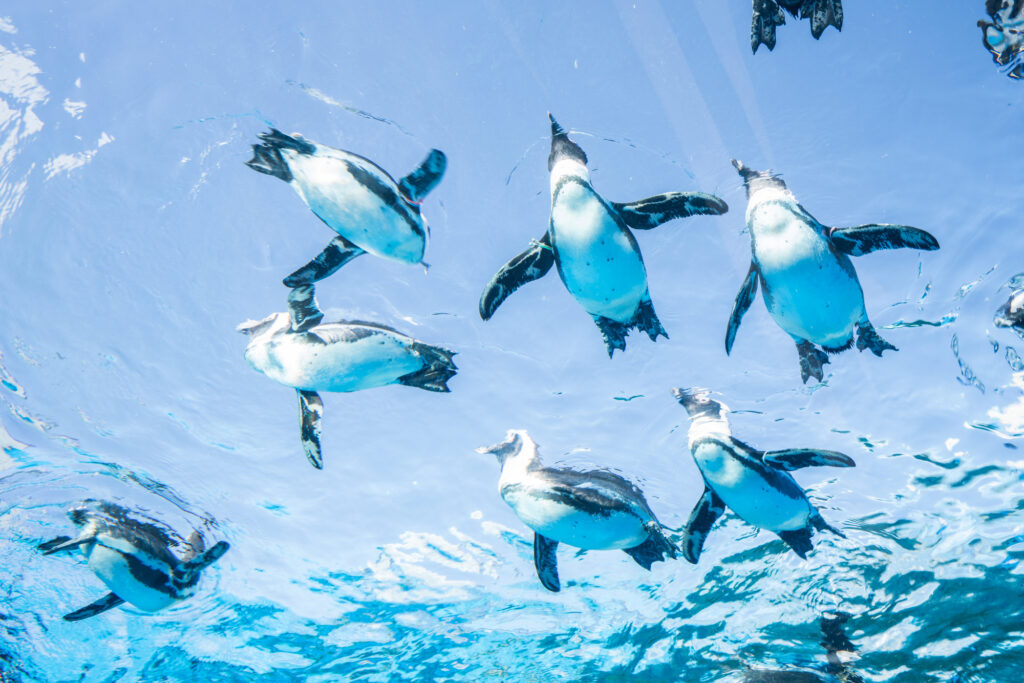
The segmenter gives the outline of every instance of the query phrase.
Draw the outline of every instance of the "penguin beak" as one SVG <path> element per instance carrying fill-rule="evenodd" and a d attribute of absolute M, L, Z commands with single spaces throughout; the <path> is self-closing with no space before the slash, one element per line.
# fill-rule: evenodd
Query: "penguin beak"
<path fill-rule="evenodd" d="M 522 438 L 520 430 L 509 430 L 504 441 L 488 447 L 481 447 L 476 449 L 476 453 L 495 455 L 500 463 L 504 462 L 506 458 L 514 455 L 520 451 L 522 446 Z"/>
<path fill-rule="evenodd" d="M 551 123 L 551 134 L 553 138 L 567 135 L 566 131 L 563 129 L 550 112 L 548 112 L 549 119 Z"/>

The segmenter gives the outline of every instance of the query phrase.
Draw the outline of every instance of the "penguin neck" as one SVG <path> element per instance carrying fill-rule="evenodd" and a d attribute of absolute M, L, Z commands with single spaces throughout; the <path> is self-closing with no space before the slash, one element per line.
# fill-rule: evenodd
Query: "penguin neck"
<path fill-rule="evenodd" d="M 757 187 L 749 194 L 748 205 L 748 219 L 751 210 L 759 204 L 770 202 L 791 202 L 796 203 L 796 198 L 787 188 L 776 186 L 764 186 L 762 187 Z"/>
<path fill-rule="evenodd" d="M 558 186 L 567 179 L 575 179 L 580 180 L 589 185 L 591 181 L 589 170 L 586 165 L 572 158 L 563 158 L 554 164 L 551 170 L 550 177 L 550 186 L 552 197 L 554 197 Z"/>
<path fill-rule="evenodd" d="M 691 451 L 695 443 L 710 438 L 722 439 L 731 437 L 731 432 L 728 421 L 725 417 L 720 417 L 709 415 L 700 415 L 692 418 L 688 435 Z"/>

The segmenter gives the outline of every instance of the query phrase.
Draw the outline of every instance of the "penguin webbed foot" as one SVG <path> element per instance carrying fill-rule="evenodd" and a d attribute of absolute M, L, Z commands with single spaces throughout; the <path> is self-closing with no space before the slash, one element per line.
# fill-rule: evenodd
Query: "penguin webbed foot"
<path fill-rule="evenodd" d="M 856 328 L 857 339 L 856 344 L 859 351 L 866 349 L 870 349 L 876 356 L 881 357 L 883 352 L 886 350 L 898 351 L 897 347 L 889 343 L 879 336 L 869 321 L 857 323 Z"/>
<path fill-rule="evenodd" d="M 623 323 L 618 322 L 602 316 L 594 315 L 592 317 L 595 323 L 599 328 L 607 348 L 609 358 L 612 358 L 615 350 L 625 351 L 626 347 L 625 339 L 628 334 L 630 327 Z"/>
<path fill-rule="evenodd" d="M 807 555 L 813 548 L 811 537 L 811 530 L 808 526 L 802 529 L 775 532 L 801 559 L 806 559 Z"/>
<path fill-rule="evenodd" d="M 754 0 L 752 16 L 751 39 L 752 53 L 756 54 L 758 47 L 762 44 L 766 45 L 771 52 L 775 48 L 776 42 L 776 27 L 785 24 L 785 16 L 778 4 L 773 0 Z"/>
<path fill-rule="evenodd" d="M 662 336 L 668 339 L 668 335 L 657 316 L 653 308 L 653 305 L 649 297 L 645 297 L 639 305 L 633 321 L 633 325 L 647 334 L 652 342 L 657 340 L 657 336 Z"/>
<path fill-rule="evenodd" d="M 810 377 L 814 377 L 818 382 L 822 381 L 824 376 L 823 365 L 830 363 L 827 354 L 823 351 L 814 346 L 811 342 L 804 340 L 796 342 L 799 357 L 802 381 L 805 385 Z"/>
<path fill-rule="evenodd" d="M 640 545 L 623 550 L 628 555 L 638 564 L 649 571 L 655 561 L 663 561 L 667 558 L 675 559 L 679 550 L 663 533 L 659 524 L 651 521 L 647 526 L 650 533 L 649 537 Z"/>
<path fill-rule="evenodd" d="M 843 12 L 841 0 L 804 0 L 800 13 L 801 18 L 810 18 L 811 33 L 816 40 L 820 38 L 826 28 L 830 25 L 834 26 L 838 31 L 842 31 L 843 19 Z"/>

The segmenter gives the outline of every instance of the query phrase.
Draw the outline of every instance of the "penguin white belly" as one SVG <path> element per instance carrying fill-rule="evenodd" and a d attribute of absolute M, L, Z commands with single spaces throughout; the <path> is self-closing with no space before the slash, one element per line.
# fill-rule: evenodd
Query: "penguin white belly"
<path fill-rule="evenodd" d="M 796 218 L 792 212 L 776 204 L 760 205 L 752 214 L 757 226 L 754 254 L 763 282 L 763 296 L 766 306 L 776 323 L 791 335 L 830 348 L 842 347 L 850 341 L 856 323 L 866 317 L 862 290 L 846 255 L 833 253 L 825 240 L 810 226 Z"/>
<path fill-rule="evenodd" d="M 544 490 L 516 486 L 502 489 L 502 497 L 513 509 L 519 518 L 534 531 L 554 540 L 584 549 L 595 550 L 623 549 L 637 546 L 645 541 L 649 534 L 640 518 L 628 511 L 616 510 L 607 515 L 590 513 L 545 495 L 534 495 Z"/>
<path fill-rule="evenodd" d="M 392 189 L 393 182 L 363 160 L 356 158 L 345 160 L 331 156 L 304 155 L 284 148 L 283 154 L 293 175 L 292 186 L 313 212 L 335 231 L 361 248 L 375 255 L 410 263 L 420 263 L 426 247 L 425 230 L 418 232 L 408 222 L 419 220 L 401 212 L 406 209 L 392 206 L 353 175 L 347 164 L 354 164 L 383 188 Z M 395 188 L 395 202 L 401 201 Z"/>
<path fill-rule="evenodd" d="M 640 302 L 647 293 L 646 271 L 641 257 L 625 228 L 621 227 L 603 204 L 589 188 L 577 183 L 566 183 L 559 192 L 551 210 L 551 226 L 554 244 L 558 252 L 560 273 L 566 287 L 588 313 L 605 317 L 623 323 L 632 321 Z"/>
<path fill-rule="evenodd" d="M 706 481 L 727 506 L 748 523 L 766 530 L 779 531 L 802 529 L 807 526 L 812 508 L 804 497 L 794 498 L 786 495 L 756 471 L 746 465 L 719 444 L 701 444 L 694 453 L 695 459 Z"/>
<path fill-rule="evenodd" d="M 128 562 L 120 551 L 97 542 L 88 554 L 88 565 L 101 581 L 116 595 L 136 607 L 145 611 L 154 612 L 177 602 L 176 598 L 167 593 L 148 586 L 133 575 Z M 155 570 L 165 573 L 169 571 L 168 566 L 146 557 L 139 557 L 139 561 L 148 562 Z"/>
<path fill-rule="evenodd" d="M 310 343 L 301 335 L 288 333 L 274 336 L 268 343 L 252 344 L 246 350 L 246 358 L 250 365 L 270 378 L 293 388 L 311 391 L 350 392 L 391 384 L 404 375 L 420 370 L 424 366 L 421 358 L 414 354 L 408 341 L 390 334 L 373 334 L 354 341 L 325 344 Z"/>

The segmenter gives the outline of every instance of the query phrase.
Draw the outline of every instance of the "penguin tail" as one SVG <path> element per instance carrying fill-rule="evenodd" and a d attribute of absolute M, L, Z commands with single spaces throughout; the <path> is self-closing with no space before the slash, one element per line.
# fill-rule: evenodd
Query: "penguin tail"
<path fill-rule="evenodd" d="M 436 392 L 451 392 L 446 382 L 457 374 L 458 369 L 452 360 L 455 353 L 446 349 L 418 342 L 413 342 L 412 349 L 424 361 L 424 368 L 401 377 L 396 381 L 401 384 Z"/>
<path fill-rule="evenodd" d="M 281 149 L 290 149 L 306 155 L 312 154 L 315 150 L 315 146 L 299 137 L 290 136 L 272 128 L 269 132 L 258 135 L 264 144 L 253 145 L 253 158 L 246 162 L 247 166 L 259 172 L 274 176 L 289 183 L 293 177 L 287 164 L 280 152 Z"/>

